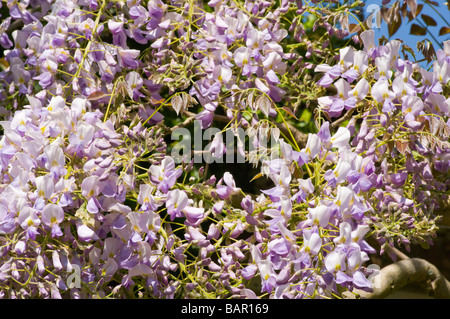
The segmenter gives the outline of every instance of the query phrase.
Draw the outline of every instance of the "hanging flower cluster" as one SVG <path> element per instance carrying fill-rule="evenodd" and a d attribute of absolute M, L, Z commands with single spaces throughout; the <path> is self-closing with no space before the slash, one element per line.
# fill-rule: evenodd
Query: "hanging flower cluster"
<path fill-rule="evenodd" d="M 357 288 L 371 291 L 369 255 L 378 251 L 367 242 L 368 235 L 378 240 L 382 253 L 388 245 L 431 242 L 436 230 L 437 212 L 447 202 L 449 183 L 449 117 L 450 41 L 438 53 L 431 72 L 400 56 L 401 41 L 394 40 L 377 47 L 372 30 L 360 33 L 363 48 L 343 47 L 334 61 L 322 59 L 320 64 L 310 59 L 328 54 L 308 40 L 299 16 L 306 12 L 318 14 L 320 8 L 303 6 L 301 1 L 279 1 L 278 5 L 263 0 L 194 2 L 190 1 L 29 0 L 8 2 L 0 27 L 0 45 L 5 48 L 0 75 L 0 108 L 2 131 L 0 147 L 0 298 L 329 298 Z M 193 160 L 178 162 L 171 155 L 167 137 L 178 126 L 189 125 L 195 119 L 205 130 L 218 120 L 229 123 L 223 131 L 231 130 L 238 139 L 239 128 L 249 129 L 249 140 L 259 154 L 245 151 L 245 140 L 235 150 L 258 167 L 271 186 L 254 195 L 247 193 L 228 170 L 219 177 L 207 174 L 207 166 L 196 167 Z M 295 139 L 285 117 L 296 112 L 289 108 L 297 83 L 290 83 L 290 72 L 298 71 L 321 74 L 315 85 L 317 131 L 306 134 L 304 145 Z M 214 136 L 208 150 L 218 159 L 228 152 L 221 132 Z M 345 36 L 321 16 L 320 20 L 328 36 Z M 273 135 L 278 145 L 268 147 L 263 139 Z M 307 47 L 304 54 L 292 49 L 299 45 Z"/>

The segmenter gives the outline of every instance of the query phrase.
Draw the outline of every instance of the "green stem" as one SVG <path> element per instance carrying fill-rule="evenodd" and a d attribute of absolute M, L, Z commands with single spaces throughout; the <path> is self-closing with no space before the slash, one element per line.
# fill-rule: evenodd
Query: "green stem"
<path fill-rule="evenodd" d="M 420 25 L 422 28 L 426 29 L 426 31 L 432 38 L 435 41 L 436 45 L 437 43 L 442 50 L 442 46 L 441 44 L 434 36 L 429 30 L 427 26 L 423 25 L 423 23 L 417 19 L 416 20 Z"/>
<path fill-rule="evenodd" d="M 73 79 L 78 78 L 83 67 L 85 61 L 89 52 L 90 52 L 90 47 L 93 42 L 93 40 L 89 40 L 89 41 L 85 49 L 82 59 L 76 72 L 74 76 L 73 75 Z M 98 26 L 99 26 L 100 20 L 103 14 L 103 10 L 104 10 L 106 6 L 106 2 L 107 1 L 103 0 L 100 8 L 97 14 L 97 16 L 95 22 L 95 27 L 93 28 L 92 35 L 93 36 L 96 34 Z M 66 87 L 71 83 L 69 82 L 64 86 Z"/>
<path fill-rule="evenodd" d="M 429 6 L 438 14 L 441 19 L 445 21 L 448 26 L 450 27 L 450 23 L 442 16 L 438 10 L 436 10 L 436 9 L 433 5 L 428 2 L 430 1 L 425 1 L 425 3 Z"/>
<path fill-rule="evenodd" d="M 115 94 L 116 89 L 118 84 L 122 79 L 122 77 L 119 77 L 114 84 L 109 101 L 104 117 L 104 121 L 102 122 L 106 122 L 110 108 L 111 104 Z"/>

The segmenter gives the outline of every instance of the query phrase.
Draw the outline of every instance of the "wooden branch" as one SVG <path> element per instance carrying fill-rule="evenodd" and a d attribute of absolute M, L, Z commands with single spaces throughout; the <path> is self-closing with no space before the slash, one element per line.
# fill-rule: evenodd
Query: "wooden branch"
<path fill-rule="evenodd" d="M 174 132 L 175 130 L 179 128 L 183 128 L 187 126 L 192 122 L 195 120 L 195 114 L 191 115 L 182 123 L 173 127 L 169 128 L 170 127 L 165 127 L 165 132 L 166 134 L 170 134 Z"/>
<path fill-rule="evenodd" d="M 379 274 L 373 278 L 374 288 L 371 293 L 356 289 L 351 292 L 346 292 L 343 297 L 352 299 L 360 297 L 366 299 L 381 299 L 386 297 L 395 291 L 411 283 L 415 283 L 424 284 L 429 295 L 439 299 L 450 299 L 450 283 L 434 265 L 423 259 L 419 258 L 404 259 L 389 265 L 381 269 Z"/>
<path fill-rule="evenodd" d="M 300 131 L 292 125 L 288 123 L 287 122 L 287 127 L 283 124 L 285 123 L 280 123 L 276 122 L 275 124 L 280 130 L 287 138 L 291 139 L 291 135 L 290 135 L 289 131 L 291 131 L 294 138 L 299 146 L 299 147 L 303 147 L 306 146 L 308 135 Z"/>
<path fill-rule="evenodd" d="M 386 249 L 387 251 L 391 251 L 393 253 L 401 260 L 406 260 L 411 259 L 408 256 L 395 247 L 388 245 L 386 245 Z M 396 261 L 395 259 L 394 261 Z"/>
<path fill-rule="evenodd" d="M 397 248 L 394 246 L 389 245 L 391 244 L 385 244 L 384 249 L 385 253 L 388 253 L 393 262 L 396 262 L 398 259 L 403 260 L 411 258 L 405 254 Z M 375 246 L 377 246 L 377 250 L 380 251 L 382 246 L 379 243 L 375 234 L 373 234 L 369 237 L 370 243 L 370 245 Z"/>
<path fill-rule="evenodd" d="M 334 129 L 338 128 L 342 122 L 347 121 L 345 120 L 350 120 L 351 116 L 352 117 L 354 110 L 355 109 L 349 109 L 344 116 L 335 121 L 331 123 L 331 127 Z"/>

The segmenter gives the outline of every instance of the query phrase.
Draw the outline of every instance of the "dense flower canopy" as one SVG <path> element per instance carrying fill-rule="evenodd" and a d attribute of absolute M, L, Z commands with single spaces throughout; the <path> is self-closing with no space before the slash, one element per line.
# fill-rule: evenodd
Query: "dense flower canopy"
<path fill-rule="evenodd" d="M 447 202 L 450 183 L 450 97 L 450 41 L 445 42 L 429 70 L 401 56 L 401 41 L 393 40 L 377 45 L 373 30 L 361 30 L 354 45 L 333 49 L 330 40 L 344 38 L 348 34 L 322 17 L 319 7 L 308 7 L 300 1 L 198 1 L 23 0 L 3 2 L 0 30 L 0 44 L 4 48 L 0 76 L 0 104 L 2 132 L 0 143 L 0 297 L 5 298 L 261 298 L 334 298 L 355 288 L 371 291 L 373 270 L 366 266 L 370 254 L 383 252 L 390 246 L 432 242 L 440 210 Z M 207 164 L 195 162 L 190 149 L 181 161 L 173 155 L 170 136 L 177 128 L 188 127 L 195 121 L 203 130 L 221 125 L 206 148 L 216 160 L 235 152 L 260 171 L 253 178 L 268 181 L 256 193 L 247 192 L 239 177 L 227 170 L 215 176 Z M 309 40 L 300 15 L 308 13 L 319 16 L 313 31 L 321 27 L 326 40 Z M 313 129 L 293 127 L 299 109 L 314 110 Z M 237 149 L 228 149 L 223 137 L 228 132 L 238 139 Z M 80 285 L 67 280 L 79 268 Z M 367 242 L 369 237 L 377 239 L 382 251 Z M 248 133 L 246 140 L 239 140 L 240 128 Z M 336 9 L 338 19 L 348 7 Z M 276 146 L 265 143 L 272 136 Z"/>

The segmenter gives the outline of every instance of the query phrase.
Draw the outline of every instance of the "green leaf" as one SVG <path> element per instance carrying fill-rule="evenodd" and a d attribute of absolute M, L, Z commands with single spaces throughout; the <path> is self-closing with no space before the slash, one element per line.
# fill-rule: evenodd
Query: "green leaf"
<path fill-rule="evenodd" d="M 291 110 L 287 107 L 282 107 L 282 109 L 292 117 L 296 119 L 297 120 L 298 120 L 296 116 L 295 115 L 292 110 Z"/>
<path fill-rule="evenodd" d="M 437 26 L 437 24 L 435 20 L 431 17 L 427 15 L 423 14 L 421 14 L 421 16 L 425 23 L 429 26 Z"/>
<path fill-rule="evenodd" d="M 415 14 L 414 16 L 412 12 L 409 12 L 408 14 L 408 22 L 409 22 L 414 19 L 420 14 L 422 10 L 424 5 L 423 4 L 419 4 L 419 6 L 418 4 L 415 12 Z"/>
<path fill-rule="evenodd" d="M 434 49 L 433 45 L 429 40 L 425 39 L 423 40 L 418 42 L 417 44 L 417 48 L 424 56 L 427 60 L 429 62 L 436 57 L 435 49 Z"/>
<path fill-rule="evenodd" d="M 350 24 L 349 26 L 349 30 L 350 34 L 358 32 L 361 30 L 361 26 L 358 24 Z"/>
<path fill-rule="evenodd" d="M 401 7 L 401 14 L 403 18 L 403 19 L 407 16 L 408 12 L 407 7 L 407 3 L 405 2 L 404 1 Z"/>
<path fill-rule="evenodd" d="M 417 4 L 416 0 L 407 0 L 406 2 L 408 6 L 410 9 L 411 13 L 414 19 L 417 15 Z"/>
<path fill-rule="evenodd" d="M 107 94 L 101 91 L 96 91 L 92 93 L 86 98 L 89 101 L 96 101 L 101 99 L 105 97 L 110 95 L 111 94 Z"/>
<path fill-rule="evenodd" d="M 306 123 L 310 122 L 310 121 L 312 117 L 312 112 L 308 109 L 304 109 L 299 119 L 300 122 L 306 122 Z"/>
<path fill-rule="evenodd" d="M 407 45 L 405 44 L 402 45 L 402 50 L 407 52 L 411 54 L 414 59 L 415 59 L 415 53 L 413 49 Z M 407 58 L 405 55 L 405 59 Z"/>
<path fill-rule="evenodd" d="M 419 15 L 422 10 L 424 6 L 423 4 L 419 4 L 417 7 L 416 16 Z"/>
<path fill-rule="evenodd" d="M 426 35 L 426 29 L 418 25 L 413 23 L 411 26 L 410 30 L 410 34 L 413 35 Z"/>
<path fill-rule="evenodd" d="M 317 20 L 317 17 L 313 14 L 309 14 L 307 17 L 305 22 L 303 22 L 304 27 L 308 30 L 308 29 L 312 29 L 315 21 Z"/>
<path fill-rule="evenodd" d="M 409 142 L 407 141 L 396 141 L 396 147 L 399 152 L 403 155 L 408 152 L 408 153 L 410 152 L 409 147 Z"/>
<path fill-rule="evenodd" d="M 445 26 L 441 28 L 439 32 L 439 36 L 440 36 L 450 33 L 450 27 L 447 27 Z"/>
<path fill-rule="evenodd" d="M 266 95 L 260 95 L 256 100 L 255 102 L 256 108 L 260 110 L 266 117 L 269 116 L 270 109 L 273 107 L 272 102 Z"/>
<path fill-rule="evenodd" d="M 391 24 L 390 23 L 388 30 L 390 38 L 391 37 L 397 32 L 401 25 L 402 21 L 400 15 L 398 15 L 398 19 L 394 19 Z"/>
<path fill-rule="evenodd" d="M 397 31 L 400 27 L 402 22 L 402 18 L 401 18 L 399 2 L 397 0 L 392 7 L 391 7 L 387 13 L 388 17 L 388 21 L 386 21 L 388 24 L 388 29 L 389 37 L 392 37 Z"/>
<path fill-rule="evenodd" d="M 435 1 L 429 0 L 424 1 L 428 3 L 429 3 L 435 6 L 439 6 L 439 3 Z"/>

